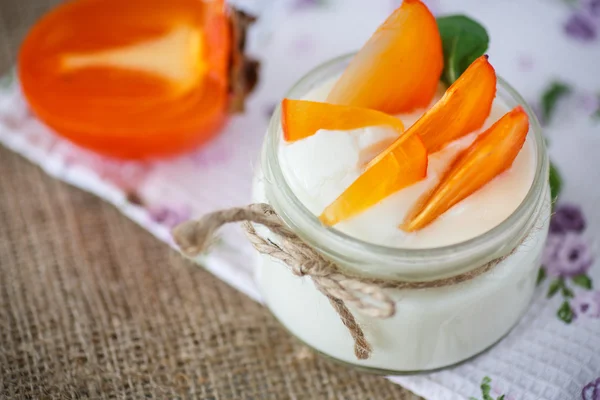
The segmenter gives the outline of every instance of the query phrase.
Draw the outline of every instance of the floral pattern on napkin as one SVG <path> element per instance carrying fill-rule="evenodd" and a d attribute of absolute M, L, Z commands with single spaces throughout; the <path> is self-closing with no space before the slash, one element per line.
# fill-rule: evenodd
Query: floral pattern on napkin
<path fill-rule="evenodd" d="M 592 382 L 591 382 L 584 387 L 582 391 L 581 396 L 582 400 L 600 400 L 600 376 L 599 378 Z"/>
<path fill-rule="evenodd" d="M 572 1 L 565 1 L 568 6 L 574 7 L 574 10 L 564 24 L 564 30 L 567 35 L 574 39 L 584 42 L 592 42 L 596 40 L 600 34 L 600 0 L 579 0 L 573 5 Z"/>
<path fill-rule="evenodd" d="M 541 269 L 537 279 L 539 284 L 548 276 L 551 280 L 548 288 L 547 297 L 552 298 L 559 292 L 563 299 L 556 315 L 566 323 L 570 323 L 578 316 L 596 317 L 600 309 L 600 291 L 584 292 L 591 291 L 593 286 L 592 279 L 588 274 L 594 262 L 594 258 L 589 245 L 583 234 L 586 224 L 582 211 L 578 206 L 571 204 L 561 204 L 556 209 L 551 218 L 548 238 L 543 252 Z"/>

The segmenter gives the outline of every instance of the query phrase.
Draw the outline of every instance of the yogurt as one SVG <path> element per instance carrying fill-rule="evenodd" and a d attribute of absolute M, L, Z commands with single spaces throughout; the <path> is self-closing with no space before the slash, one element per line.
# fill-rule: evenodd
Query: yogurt
<path fill-rule="evenodd" d="M 425 228 L 413 233 L 406 233 L 398 228 L 411 208 L 422 195 L 434 187 L 457 154 L 471 144 L 479 134 L 488 128 L 508 111 L 509 107 L 498 97 L 493 102 L 491 113 L 481 129 L 453 142 L 442 150 L 429 156 L 427 178 L 390 196 L 351 219 L 343 221 L 334 227 L 340 231 L 361 240 L 385 246 L 404 248 L 428 248 L 446 246 L 476 237 L 496 226 L 510 215 L 524 199 L 532 183 L 535 170 L 531 140 L 527 140 L 510 169 L 501 174 L 478 191 L 457 204 Z M 284 175 L 290 187 L 302 203 L 317 216 L 345 190 L 362 173 L 364 165 L 397 138 L 397 134 L 391 127 L 366 127 L 350 131 L 334 131 L 320 130 L 313 136 L 291 143 L 281 142 L 279 158 Z M 304 95 L 305 100 L 324 101 L 335 82 L 333 78 Z M 426 110 L 419 110 L 413 113 L 398 116 L 407 130 Z M 432 105 L 443 95 L 441 87 Z"/>
<path fill-rule="evenodd" d="M 547 158 L 541 134 L 530 111 L 531 123 L 527 140 L 512 167 L 469 197 L 456 205 L 423 230 L 408 235 L 397 227 L 417 199 L 437 182 L 441 174 L 458 152 L 469 145 L 480 131 L 474 132 L 429 157 L 428 179 L 400 191 L 353 218 L 326 230 L 310 213 L 316 216 L 359 176 L 365 163 L 396 138 L 396 132 L 382 126 L 341 132 L 321 131 L 311 137 L 291 144 L 283 142 L 277 114 L 273 117 L 254 184 L 254 200 L 271 204 L 297 234 L 342 268 L 366 277 L 423 281 L 457 274 L 500 256 L 506 257 L 489 272 L 459 284 L 418 290 L 386 289 L 386 293 L 395 301 L 396 314 L 386 319 L 371 317 L 349 307 L 373 349 L 369 359 L 359 360 L 355 357 L 353 339 L 325 296 L 315 288 L 310 278 L 296 276 L 282 263 L 264 255 L 259 258 L 256 273 L 256 280 L 268 308 L 292 334 L 317 351 L 344 363 L 379 372 L 400 373 L 437 369 L 463 361 L 485 350 L 506 335 L 526 310 L 533 294 L 550 215 Z M 341 59 L 326 64 L 307 75 L 291 91 L 287 97 L 324 100 L 336 77 L 345 67 L 347 60 Z M 486 129 L 510 108 L 525 102 L 500 79 L 491 115 L 482 129 Z M 416 121 L 424 109 L 409 115 L 399 115 L 407 128 Z M 264 229 L 258 232 L 276 243 L 278 238 Z M 354 237 L 351 241 L 338 231 Z M 512 223 L 501 223 L 509 217 Z"/>

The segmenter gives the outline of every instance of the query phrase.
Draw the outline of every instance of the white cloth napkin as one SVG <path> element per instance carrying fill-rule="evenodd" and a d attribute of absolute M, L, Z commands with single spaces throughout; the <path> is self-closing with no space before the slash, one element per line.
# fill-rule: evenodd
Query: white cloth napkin
<path fill-rule="evenodd" d="M 263 59 L 262 82 L 250 101 L 247 113 L 232 119 L 221 136 L 202 149 L 174 159 L 140 163 L 110 160 L 85 151 L 57 137 L 30 113 L 19 90 L 17 80 L 12 73 L 0 81 L 0 142 L 42 167 L 51 175 L 102 197 L 164 242 L 172 244 L 169 229 L 178 222 L 217 209 L 250 202 L 252 172 L 271 111 L 294 81 L 323 61 L 357 49 L 401 1 L 324 0 L 248 1 L 238 0 L 239 4 L 261 14 L 261 21 L 251 38 L 252 49 Z M 491 37 L 490 60 L 498 72 L 536 106 L 547 86 L 554 80 L 564 81 L 572 88 L 571 94 L 561 101 L 546 130 L 552 157 L 565 178 L 562 199 L 581 207 L 587 228 L 576 236 L 588 242 L 587 254 L 600 254 L 600 119 L 591 117 L 600 104 L 600 0 L 565 1 L 521 0 L 429 0 L 428 4 L 436 14 L 464 13 L 484 23 Z M 540 286 L 530 309 L 516 328 L 491 350 L 460 366 L 429 374 L 388 378 L 430 400 L 482 399 L 480 385 L 484 376 L 491 379 L 491 394 L 494 399 L 505 393 L 505 400 L 600 400 L 600 292 L 571 285 L 575 298 L 563 298 L 560 293 L 549 300 L 545 295 L 552 279 L 548 278 Z M 252 251 L 236 228 L 226 231 L 214 250 L 199 259 L 214 274 L 257 301 L 262 300 L 253 280 L 253 266 L 247 262 Z M 577 315 L 574 321 L 567 325 L 557 317 L 557 311 L 565 299 Z M 600 266 L 597 261 L 587 272 L 600 288 Z"/>

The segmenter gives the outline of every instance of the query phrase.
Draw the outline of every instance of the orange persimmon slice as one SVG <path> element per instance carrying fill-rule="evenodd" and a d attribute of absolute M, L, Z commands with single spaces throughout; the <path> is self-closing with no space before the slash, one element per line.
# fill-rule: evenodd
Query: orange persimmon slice
<path fill-rule="evenodd" d="M 222 1 L 182 0 L 79 0 L 67 2 L 49 13 L 36 24 L 25 39 L 19 55 L 19 73 L 23 91 L 32 109 L 47 125 L 77 144 L 107 155 L 125 158 L 142 158 L 167 155 L 190 149 L 211 138 L 226 120 L 228 100 L 228 67 L 231 45 L 231 29 Z"/>
<path fill-rule="evenodd" d="M 305 138 L 315 134 L 319 129 L 336 130 L 350 130 L 370 126 L 389 125 L 401 135 L 404 130 L 402 122 L 397 118 L 381 112 L 357 107 L 336 105 L 318 102 L 301 100 L 283 99 L 282 104 L 282 122 L 284 141 L 291 142 Z"/>
<path fill-rule="evenodd" d="M 428 154 L 421 140 L 417 135 L 409 136 L 405 134 L 400 137 L 366 166 L 364 172 L 331 204 L 327 206 L 319 218 L 325 225 L 332 226 L 343 220 L 348 219 L 362 212 L 392 194 L 421 180 L 426 177 L 428 160 Z"/>
<path fill-rule="evenodd" d="M 489 116 L 496 91 L 496 75 L 494 69 L 488 61 L 487 56 L 481 56 L 472 63 L 467 69 L 447 90 L 443 97 L 429 110 L 407 130 L 406 135 L 419 134 L 429 153 L 433 153 L 441 149 L 449 143 L 481 127 Z"/>
<path fill-rule="evenodd" d="M 392 13 L 354 57 L 332 90 L 327 99 L 328 103 L 348 105 L 373 109 L 390 114 L 404 113 L 428 106 L 436 93 L 443 67 L 443 52 L 440 36 L 434 16 L 420 0 L 405 0 L 399 9 Z"/>
<path fill-rule="evenodd" d="M 450 208 L 482 187 L 511 166 L 525 141 L 529 126 L 528 117 L 525 111 L 519 106 L 506 114 L 476 139 L 470 147 L 461 152 L 435 188 L 423 198 L 409 214 L 401 228 L 406 231 L 413 231 L 421 229 L 429 224 Z"/>

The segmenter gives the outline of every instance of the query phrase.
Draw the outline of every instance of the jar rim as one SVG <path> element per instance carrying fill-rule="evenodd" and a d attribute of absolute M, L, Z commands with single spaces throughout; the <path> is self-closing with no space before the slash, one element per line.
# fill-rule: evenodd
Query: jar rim
<path fill-rule="evenodd" d="M 279 163 L 279 137 L 281 122 L 281 104 L 277 105 L 270 120 L 263 156 L 263 161 L 269 168 L 263 168 L 272 174 L 271 178 L 277 182 L 277 188 L 285 197 L 286 202 L 290 202 L 302 219 L 292 218 L 277 204 L 272 205 L 284 221 L 306 242 L 324 253 L 337 258 L 344 255 L 325 247 L 320 241 L 313 240 L 314 233 L 318 233 L 322 238 L 326 237 L 339 248 L 351 248 L 383 257 L 391 257 L 397 259 L 419 259 L 423 258 L 443 260 L 446 256 L 469 252 L 474 248 L 481 246 L 524 219 L 529 218 L 534 205 L 544 196 L 548 178 L 549 163 L 544 140 L 539 122 L 534 112 L 520 94 L 502 78 L 497 76 L 497 86 L 507 92 L 510 98 L 523 107 L 529 118 L 529 129 L 528 136 L 532 134 L 536 159 L 534 177 L 527 193 L 517 208 L 504 220 L 489 230 L 470 239 L 444 246 L 427 248 L 405 248 L 382 245 L 359 239 L 331 227 L 325 227 L 319 220 L 296 196 L 286 180 Z M 349 61 L 355 53 L 350 53 L 335 58 L 324 63 L 311 70 L 295 83 L 285 96 L 296 97 L 304 95 L 296 92 L 311 82 L 315 75 L 331 69 L 341 63 Z M 310 229 L 310 235 L 303 232 L 306 228 L 300 228 L 301 225 Z"/>

